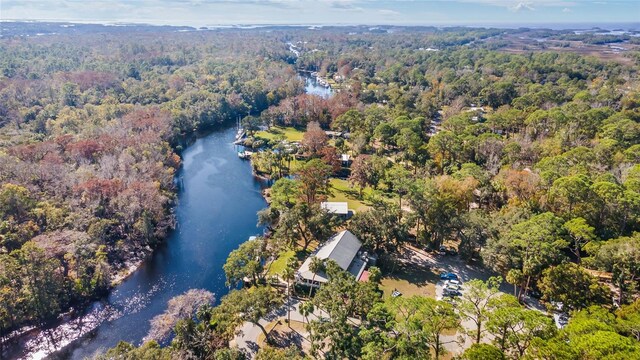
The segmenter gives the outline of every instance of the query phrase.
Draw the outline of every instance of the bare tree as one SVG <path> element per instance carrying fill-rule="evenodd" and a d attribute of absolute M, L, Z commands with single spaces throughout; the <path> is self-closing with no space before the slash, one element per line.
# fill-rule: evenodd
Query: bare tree
<path fill-rule="evenodd" d="M 161 340 L 166 339 L 173 329 L 176 324 L 179 320 L 192 317 L 199 308 L 204 305 L 213 303 L 215 298 L 213 293 L 202 289 L 192 289 L 169 300 L 167 310 L 163 313 L 154 317 L 150 322 L 151 327 L 145 340 Z"/>

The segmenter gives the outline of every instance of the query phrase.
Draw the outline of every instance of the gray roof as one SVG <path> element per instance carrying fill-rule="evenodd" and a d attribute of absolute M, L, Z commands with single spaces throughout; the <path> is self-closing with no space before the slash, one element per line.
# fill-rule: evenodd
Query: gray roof
<path fill-rule="evenodd" d="M 309 269 L 311 260 L 314 256 L 324 260 L 330 259 L 336 262 L 340 268 L 346 271 L 348 270 L 353 260 L 356 256 L 362 245 L 355 235 L 348 231 L 348 229 L 334 235 L 313 254 L 306 259 L 298 271 L 298 275 L 304 278 L 312 279 L 314 274 Z M 315 278 L 316 281 L 327 282 L 327 275 L 323 272 L 318 272 Z"/>
<path fill-rule="evenodd" d="M 342 215 L 347 215 L 348 213 L 348 203 L 346 202 L 321 202 L 321 207 L 322 209 L 326 209 L 329 213 L 332 213 Z"/>

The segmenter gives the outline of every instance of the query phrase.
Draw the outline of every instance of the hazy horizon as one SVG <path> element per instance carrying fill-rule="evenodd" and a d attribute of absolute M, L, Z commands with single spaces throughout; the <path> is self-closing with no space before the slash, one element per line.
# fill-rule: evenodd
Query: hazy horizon
<path fill-rule="evenodd" d="M 354 23 L 349 24 L 345 23 L 276 23 L 272 24 L 264 23 L 209 24 L 199 26 L 176 24 L 163 24 L 144 22 L 131 22 L 88 20 L 84 21 L 80 20 L 38 19 L 0 19 L 0 23 L 53 23 L 87 25 L 122 26 L 153 26 L 190 27 L 195 29 L 202 28 L 213 29 L 238 28 L 287 27 L 355 27 L 359 26 L 376 27 L 425 27 L 448 28 L 462 27 L 475 28 L 498 28 L 511 29 L 524 28 L 562 30 L 586 30 L 596 28 L 610 31 L 619 29 L 627 31 L 640 31 L 640 22 L 597 23 L 599 22 L 551 23 L 503 23 L 453 24 L 386 24 L 382 23 L 376 24 Z"/>
<path fill-rule="evenodd" d="M 3 0 L 0 4 L 1 17 L 3 21 L 30 21 L 115 24 L 119 23 L 202 27 L 215 27 L 241 25 L 270 25 L 333 26 L 359 25 L 430 26 L 517 27 L 584 28 L 629 26 L 636 29 L 640 28 L 640 2 L 623 0 L 605 1 L 532 0 L 524 1 L 496 0 L 426 0 L 385 0 L 381 1 L 363 0 L 115 0 L 111 1 L 51 0 Z"/>

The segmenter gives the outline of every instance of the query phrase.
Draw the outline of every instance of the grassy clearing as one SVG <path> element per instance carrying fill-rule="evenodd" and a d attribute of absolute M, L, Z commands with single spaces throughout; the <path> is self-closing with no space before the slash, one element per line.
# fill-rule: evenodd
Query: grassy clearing
<path fill-rule="evenodd" d="M 267 274 L 270 276 L 277 275 L 281 275 L 286 267 L 287 263 L 290 258 L 295 258 L 297 253 L 293 250 L 291 250 L 281 253 L 279 257 L 269 264 Z"/>
<path fill-rule="evenodd" d="M 357 212 L 367 210 L 371 206 L 364 201 L 358 198 L 359 194 L 359 189 L 355 187 L 352 188 L 347 180 L 341 179 L 334 178 L 330 179 L 330 183 L 332 194 L 327 201 L 342 202 L 347 202 L 349 209 L 354 210 Z M 363 198 L 365 198 L 372 193 L 372 189 L 368 187 L 363 190 Z"/>
<path fill-rule="evenodd" d="M 275 126 L 266 131 L 260 131 L 256 133 L 256 137 L 268 140 L 272 140 L 279 136 L 284 136 L 285 139 L 292 142 L 295 141 L 301 141 L 305 132 L 292 127 L 283 127 Z"/>
<path fill-rule="evenodd" d="M 438 275 L 431 270 L 414 264 L 397 264 L 393 272 L 384 274 L 381 280 L 381 287 L 385 297 L 390 297 L 393 291 L 397 290 L 401 292 L 402 296 L 409 297 L 416 295 L 425 296 L 435 298 L 435 285 L 439 279 Z"/>

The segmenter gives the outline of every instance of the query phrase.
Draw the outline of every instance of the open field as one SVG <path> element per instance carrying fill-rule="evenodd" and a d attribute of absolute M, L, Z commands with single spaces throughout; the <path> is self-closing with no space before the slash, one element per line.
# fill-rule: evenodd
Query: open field
<path fill-rule="evenodd" d="M 296 252 L 294 250 L 290 250 L 280 254 L 280 256 L 269 264 L 267 267 L 268 270 L 267 273 L 270 276 L 278 275 L 282 275 L 284 270 L 286 267 L 287 263 L 290 258 L 294 258 L 296 256 Z"/>
<path fill-rule="evenodd" d="M 359 211 L 366 211 L 370 206 L 367 202 L 358 198 L 359 189 L 356 187 L 351 187 L 348 181 L 344 179 L 331 178 L 330 183 L 332 194 L 328 200 L 338 202 L 347 202 L 350 210 Z M 368 187 L 363 190 L 363 198 L 372 193 L 372 189 Z"/>
<path fill-rule="evenodd" d="M 609 45 L 603 45 L 587 44 L 580 41 L 550 40 L 540 41 L 539 39 L 522 36 L 516 36 L 510 35 L 500 40 L 507 41 L 507 45 L 498 49 L 498 51 L 515 54 L 520 54 L 532 52 L 547 52 L 574 53 L 583 56 L 592 56 L 604 61 L 613 61 L 624 64 L 629 65 L 633 64 L 633 59 L 625 56 L 630 50 L 639 50 L 640 46 L 629 44 L 612 44 L 615 46 L 625 48 L 627 51 L 620 51 L 609 47 Z"/>
<path fill-rule="evenodd" d="M 266 131 L 260 131 L 256 133 L 256 137 L 262 138 L 267 140 L 271 140 L 275 139 L 279 136 L 284 136 L 284 139 L 291 142 L 301 141 L 305 132 L 292 127 L 285 127 L 275 126 Z"/>
<path fill-rule="evenodd" d="M 392 272 L 384 273 L 381 282 L 381 288 L 385 297 L 390 297 L 394 290 L 398 290 L 404 297 L 410 297 L 415 295 L 426 296 L 435 298 L 436 292 L 436 284 L 439 279 L 438 274 L 434 273 L 431 269 L 423 266 L 411 263 L 405 263 L 397 262 L 395 267 Z"/>

